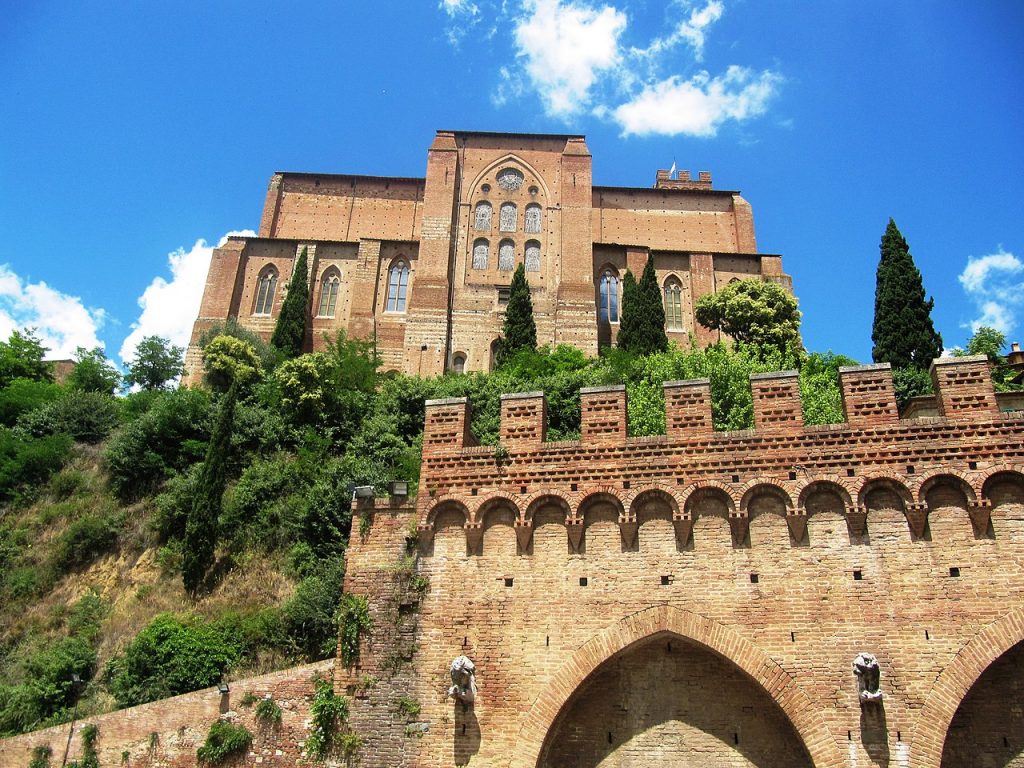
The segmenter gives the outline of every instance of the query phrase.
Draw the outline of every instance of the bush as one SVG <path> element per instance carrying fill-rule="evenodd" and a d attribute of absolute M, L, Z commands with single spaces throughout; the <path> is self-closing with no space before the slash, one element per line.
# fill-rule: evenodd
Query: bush
<path fill-rule="evenodd" d="M 301 532 L 303 511 L 301 491 L 308 482 L 299 463 L 285 453 L 268 459 L 258 459 L 243 471 L 236 485 L 227 495 L 220 523 L 222 537 L 233 540 L 235 547 L 242 547 L 248 542 L 262 542 L 270 549 L 287 546 L 298 538 Z"/>
<path fill-rule="evenodd" d="M 313 679 L 314 687 L 314 694 L 310 709 L 311 724 L 305 747 L 305 756 L 312 761 L 322 761 L 330 754 L 334 746 L 334 740 L 339 728 L 347 723 L 348 715 L 348 699 L 336 694 L 331 683 L 318 675 Z"/>
<path fill-rule="evenodd" d="M 0 500 L 12 498 L 22 489 L 29 486 L 38 486 L 46 482 L 51 475 L 62 467 L 69 457 L 72 443 L 71 438 L 66 435 L 54 435 L 39 439 L 34 439 L 21 436 L 6 428 L 0 427 Z"/>
<path fill-rule="evenodd" d="M 132 502 L 158 489 L 167 477 L 188 467 L 203 458 L 210 430 L 211 407 L 209 394 L 204 390 L 180 389 L 160 394 L 148 411 L 124 428 L 111 442 L 105 455 L 112 490 L 122 501 Z"/>
<path fill-rule="evenodd" d="M 90 643 L 82 637 L 72 636 L 49 642 L 24 657 L 20 663 L 20 677 L 23 682 L 13 685 L 0 685 L 0 736 L 17 734 L 63 720 L 79 692 L 72 680 L 72 674 L 78 674 L 82 680 L 90 679 L 95 668 L 96 654 Z"/>
<path fill-rule="evenodd" d="M 281 724 L 282 716 L 282 710 L 272 698 L 264 698 L 259 701 L 255 708 L 255 717 L 260 721 L 266 724 L 271 725 Z"/>
<path fill-rule="evenodd" d="M 117 402 L 111 395 L 92 391 L 67 391 L 64 396 L 36 410 L 26 414 L 18 420 L 18 428 L 34 438 L 63 433 L 67 434 L 77 441 L 93 444 L 98 443 L 105 439 L 119 423 L 119 411 Z"/>
<path fill-rule="evenodd" d="M 240 655 L 238 645 L 218 628 L 198 617 L 180 618 L 170 614 L 161 614 L 137 635 L 123 652 L 109 663 L 106 673 L 110 690 L 122 708 L 215 685 L 227 670 L 237 663 Z"/>
<path fill-rule="evenodd" d="M 0 425 L 12 427 L 20 416 L 43 406 L 59 398 L 63 392 L 60 386 L 50 382 L 20 378 L 12 380 L 9 385 L 0 390 Z"/>
<path fill-rule="evenodd" d="M 211 725 L 204 744 L 197 749 L 197 757 L 200 762 L 216 765 L 221 763 L 232 756 L 244 753 L 249 747 L 253 739 L 252 733 L 242 725 L 237 725 L 223 720 L 219 720 Z"/>
<path fill-rule="evenodd" d="M 56 540 L 51 548 L 49 561 L 53 573 L 59 575 L 87 566 L 98 557 L 112 550 L 118 539 L 118 533 L 124 522 L 124 514 L 110 509 L 106 511 L 86 513 L 74 521 Z"/>
<path fill-rule="evenodd" d="M 350 666 L 359 658 L 359 642 L 361 634 L 369 628 L 371 624 L 366 597 L 349 594 L 343 594 L 341 600 L 341 604 L 338 612 L 339 638 L 341 660 L 345 666 Z"/>
<path fill-rule="evenodd" d="M 338 635 L 336 619 L 339 601 L 342 597 L 344 573 L 344 562 L 340 557 L 322 564 L 313 574 L 301 581 L 292 597 L 287 601 L 282 610 L 283 627 L 293 650 L 311 660 L 326 658 L 333 654 Z"/>

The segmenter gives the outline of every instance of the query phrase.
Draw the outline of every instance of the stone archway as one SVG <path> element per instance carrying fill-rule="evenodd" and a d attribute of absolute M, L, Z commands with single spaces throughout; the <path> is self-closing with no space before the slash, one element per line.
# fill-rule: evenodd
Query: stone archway
<path fill-rule="evenodd" d="M 820 712 L 792 677 L 765 653 L 733 630 L 709 619 L 685 610 L 663 605 L 642 610 L 623 619 L 580 647 L 562 666 L 538 697 L 524 719 L 517 738 L 518 751 L 509 760 L 509 768 L 537 768 L 553 727 L 558 728 L 559 721 L 576 692 L 599 667 L 609 660 L 633 649 L 642 650 L 649 641 L 668 641 L 674 636 L 684 643 L 726 661 L 743 673 L 750 683 L 776 705 L 815 766 L 833 768 L 844 765 L 844 757 L 827 728 Z"/>
<path fill-rule="evenodd" d="M 1018 607 L 978 632 L 957 654 L 936 679 L 918 716 L 910 746 L 912 768 L 935 768 L 940 765 L 947 733 L 955 714 L 972 687 L 991 665 L 1024 639 L 1024 607 Z"/>

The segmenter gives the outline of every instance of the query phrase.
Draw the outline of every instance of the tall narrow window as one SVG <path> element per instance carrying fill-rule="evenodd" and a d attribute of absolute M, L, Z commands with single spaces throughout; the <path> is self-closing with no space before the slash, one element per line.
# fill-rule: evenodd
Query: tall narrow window
<path fill-rule="evenodd" d="M 681 285 L 678 279 L 673 277 L 667 280 L 664 287 L 664 303 L 666 322 L 668 330 L 683 330 L 681 292 Z"/>
<path fill-rule="evenodd" d="M 323 278 L 322 282 L 318 312 L 318 317 L 334 317 L 336 312 L 336 306 L 340 283 L 340 278 L 336 270 L 330 269 Z"/>
<path fill-rule="evenodd" d="M 257 285 L 256 300 L 254 310 L 254 315 L 270 315 L 272 312 L 275 296 L 278 277 L 276 270 L 272 267 L 267 269 L 260 275 Z"/>
<path fill-rule="evenodd" d="M 457 353 L 453 358 L 452 368 L 454 373 L 458 374 L 462 374 L 465 370 L 466 356 L 462 353 Z"/>
<path fill-rule="evenodd" d="M 527 233 L 541 233 L 542 211 L 540 204 L 528 204 L 525 211 L 524 231 Z"/>
<path fill-rule="evenodd" d="M 474 228 L 481 231 L 489 231 L 491 228 L 492 212 L 492 207 L 490 203 L 486 201 L 482 201 L 476 205 L 475 211 Z"/>
<path fill-rule="evenodd" d="M 511 203 L 505 203 L 500 206 L 499 225 L 500 232 L 515 232 L 517 227 L 517 209 L 515 204 Z"/>
<path fill-rule="evenodd" d="M 386 305 L 386 312 L 404 312 L 406 308 L 406 300 L 409 272 L 409 267 L 404 260 L 398 260 L 390 269 Z"/>
<path fill-rule="evenodd" d="M 601 275 L 600 288 L 599 318 L 601 322 L 619 323 L 619 280 L 617 274 L 611 270 L 607 270 Z"/>
<path fill-rule="evenodd" d="M 540 272 L 540 243 L 534 239 L 526 242 L 525 253 L 525 272 Z"/>
<path fill-rule="evenodd" d="M 498 265 L 499 271 L 508 272 L 513 271 L 515 267 L 515 247 L 513 241 L 505 239 L 501 241 L 499 248 L 499 263 Z"/>
<path fill-rule="evenodd" d="M 474 243 L 472 259 L 472 269 L 486 270 L 488 268 L 489 250 L 489 244 L 487 240 L 482 238 L 476 240 Z"/>

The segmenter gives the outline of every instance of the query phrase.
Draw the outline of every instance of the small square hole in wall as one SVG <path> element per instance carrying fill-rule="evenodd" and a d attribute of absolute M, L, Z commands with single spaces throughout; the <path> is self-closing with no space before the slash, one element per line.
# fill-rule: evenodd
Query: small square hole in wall
<path fill-rule="evenodd" d="M 976 461 L 971 461 L 967 463 L 970 470 L 976 470 L 978 465 Z"/>
<path fill-rule="evenodd" d="M 759 583 L 759 575 L 756 573 L 751 573 L 750 576 L 750 583 L 755 584 Z"/>
<path fill-rule="evenodd" d="M 627 480 L 626 480 L 622 482 L 623 489 L 629 490 L 631 486 L 631 482 Z"/>
<path fill-rule="evenodd" d="M 738 474 L 734 474 L 732 475 L 731 476 L 731 482 L 736 483 L 738 483 L 740 479 Z"/>
<path fill-rule="evenodd" d="M 578 484 L 576 483 L 571 483 L 570 488 L 571 491 L 577 491 L 578 489 Z"/>
<path fill-rule="evenodd" d="M 907 465 L 906 468 L 906 474 L 914 474 L 915 472 L 915 466 L 913 465 Z"/>
<path fill-rule="evenodd" d="M 588 586 L 588 577 L 580 577 L 579 580 L 579 586 L 584 587 Z"/>
<path fill-rule="evenodd" d="M 661 585 L 669 585 L 671 581 L 671 577 L 668 575 L 663 575 L 660 577 L 660 581 Z"/>
<path fill-rule="evenodd" d="M 522 494 L 526 494 L 527 492 L 527 486 L 523 485 L 522 487 L 521 485 L 520 492 Z"/>
<path fill-rule="evenodd" d="M 510 577 L 506 577 L 505 579 L 504 577 L 504 586 L 507 587 L 512 587 L 514 582 L 514 579 Z"/>
<path fill-rule="evenodd" d="M 853 573 L 853 578 L 856 582 L 857 581 L 863 580 L 863 574 L 861 570 L 854 570 Z"/>
<path fill-rule="evenodd" d="M 960 577 L 961 573 L 959 567 L 949 567 L 949 577 Z"/>
<path fill-rule="evenodd" d="M 856 473 L 854 468 L 848 468 L 846 472 L 847 476 L 851 477 L 855 476 Z"/>
<path fill-rule="evenodd" d="M 797 473 L 794 471 L 790 471 L 788 474 L 789 480 L 796 480 L 797 478 Z"/>
<path fill-rule="evenodd" d="M 472 488 L 471 491 L 471 495 L 473 496 L 477 496 L 478 494 L 478 489 L 476 488 Z"/>

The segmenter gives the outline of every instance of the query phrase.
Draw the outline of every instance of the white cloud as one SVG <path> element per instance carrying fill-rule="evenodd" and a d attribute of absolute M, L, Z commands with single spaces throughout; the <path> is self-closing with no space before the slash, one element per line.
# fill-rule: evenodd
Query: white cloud
<path fill-rule="evenodd" d="M 765 113 L 770 100 L 775 94 L 782 79 L 777 74 L 767 71 L 756 75 L 749 70 L 738 66 L 730 66 L 724 76 L 712 77 L 706 72 L 702 72 L 687 80 L 674 76 L 645 87 L 636 97 L 616 108 L 612 115 L 621 126 L 625 135 L 682 134 L 707 137 L 715 135 L 719 126 L 726 120 L 742 121 Z"/>
<path fill-rule="evenodd" d="M 693 9 L 688 19 L 680 21 L 670 36 L 655 39 L 650 45 L 642 49 L 633 49 L 632 54 L 643 57 L 656 57 L 662 55 L 670 49 L 682 42 L 688 43 L 691 47 L 696 61 L 702 61 L 705 42 L 705 30 L 723 15 L 725 8 L 723 3 L 718 0 L 710 0 L 702 7 Z"/>
<path fill-rule="evenodd" d="M 461 15 L 476 15 L 479 11 L 478 6 L 469 0 L 441 0 L 439 7 L 445 11 L 451 17 L 455 17 Z"/>
<path fill-rule="evenodd" d="M 87 308 L 80 298 L 66 294 L 42 282 L 27 282 L 5 265 L 0 265 L 0 338 L 6 340 L 14 330 L 26 327 L 35 328 L 37 334 L 48 349 L 47 359 L 70 359 L 78 346 L 90 349 L 104 346 L 96 334 L 106 318 L 103 309 Z"/>
<path fill-rule="evenodd" d="M 171 276 L 169 281 L 162 276 L 155 277 L 139 298 L 138 303 L 142 310 L 140 316 L 132 325 L 132 331 L 125 339 L 119 352 L 122 361 L 127 362 L 133 359 L 137 345 L 145 337 L 154 335 L 169 339 L 174 344 L 184 347 L 189 342 L 194 322 L 198 314 L 213 249 L 204 239 L 198 239 L 187 253 L 183 246 L 168 254 L 168 264 Z M 255 231 L 231 231 L 221 238 L 216 247 L 222 246 L 230 235 L 255 236 Z"/>
<path fill-rule="evenodd" d="M 1006 251 L 1000 246 L 996 252 L 979 257 L 969 257 L 967 264 L 958 278 L 966 294 L 975 305 L 978 315 L 966 325 L 975 331 L 982 326 L 991 327 L 1009 336 L 1017 326 L 1017 310 L 1024 299 L 1024 281 L 1019 279 L 1024 271 L 1024 263 L 1012 253 Z"/>
<path fill-rule="evenodd" d="M 615 67 L 621 61 L 619 38 L 628 23 L 625 14 L 609 5 L 597 10 L 582 3 L 553 0 L 527 0 L 523 6 L 527 14 L 519 19 L 514 33 L 519 55 L 525 62 L 525 71 L 540 96 L 549 115 L 569 117 L 588 104 L 592 87 L 601 73 Z"/>

